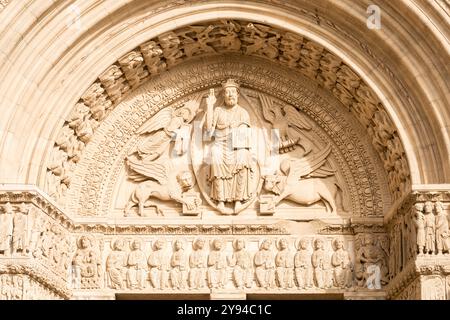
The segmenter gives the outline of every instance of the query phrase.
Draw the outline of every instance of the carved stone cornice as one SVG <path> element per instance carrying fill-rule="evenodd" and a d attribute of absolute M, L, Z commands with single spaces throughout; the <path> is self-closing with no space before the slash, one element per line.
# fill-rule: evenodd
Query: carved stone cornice
<path fill-rule="evenodd" d="M 340 234 L 345 235 L 355 235 L 361 233 L 371 233 L 373 234 L 386 233 L 386 230 L 382 218 L 351 218 L 349 224 L 329 224 L 319 230 L 319 234 L 323 234 L 336 235 Z"/>
<path fill-rule="evenodd" d="M 121 234 L 138 235 L 209 235 L 257 235 L 261 234 L 270 235 L 274 235 L 289 234 L 285 227 L 275 224 L 265 224 L 261 223 L 255 224 L 169 224 L 158 224 L 124 225 L 118 224 L 112 225 L 100 224 L 75 224 L 74 231 L 78 233 L 100 233 L 106 235 L 117 235 Z"/>
<path fill-rule="evenodd" d="M 16 188 L 12 186 L 5 185 L 0 188 L 0 203 L 20 203 L 24 202 L 33 204 L 44 212 L 50 217 L 59 222 L 59 224 L 67 229 L 71 230 L 75 229 L 75 225 L 71 219 L 65 214 L 53 200 L 46 196 L 44 192 L 33 186 L 28 185 L 24 185 L 19 188 Z"/>
<path fill-rule="evenodd" d="M 353 230 L 354 234 L 363 233 L 383 233 L 387 232 L 383 224 L 383 219 L 381 218 L 358 218 L 354 217 L 356 218 L 351 218 L 350 223 L 351 226 Z"/>
<path fill-rule="evenodd" d="M 354 235 L 354 230 L 351 226 L 347 225 L 335 225 L 331 224 L 324 227 L 318 231 L 319 234 L 328 235 Z"/>

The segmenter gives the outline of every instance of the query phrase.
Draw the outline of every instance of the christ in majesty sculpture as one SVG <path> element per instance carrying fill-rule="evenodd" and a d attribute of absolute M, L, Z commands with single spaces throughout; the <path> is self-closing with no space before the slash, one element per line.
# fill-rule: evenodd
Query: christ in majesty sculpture
<path fill-rule="evenodd" d="M 249 201 L 252 197 L 252 191 L 251 184 L 252 174 L 250 144 L 250 118 L 248 112 L 238 104 L 239 90 L 239 86 L 233 79 L 229 79 L 223 85 L 225 106 L 213 107 L 217 100 L 214 94 L 214 89 L 211 89 L 207 101 L 206 127 L 208 135 L 213 138 L 211 150 L 211 160 L 209 174 L 209 180 L 211 184 L 210 195 L 211 199 L 217 201 L 217 209 L 224 214 L 238 213 L 244 202 Z M 235 210 L 226 208 L 226 203 L 231 203 Z"/>

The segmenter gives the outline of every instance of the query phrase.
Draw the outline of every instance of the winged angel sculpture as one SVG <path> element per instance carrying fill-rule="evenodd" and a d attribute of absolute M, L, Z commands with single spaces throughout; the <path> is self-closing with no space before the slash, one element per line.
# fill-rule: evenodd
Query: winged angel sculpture
<path fill-rule="evenodd" d="M 169 107 L 163 109 L 145 123 L 135 132 L 144 138 L 126 159 L 129 170 L 129 180 L 139 183 L 130 198 L 125 208 L 125 216 L 129 215 L 132 207 L 138 205 L 138 213 L 142 216 L 145 207 L 155 207 L 157 214 L 163 215 L 162 211 L 152 199 L 158 199 L 164 201 L 174 200 L 185 205 L 189 210 L 199 205 L 200 199 L 192 198 L 186 199 L 182 195 L 194 186 L 195 180 L 190 171 L 177 172 L 170 161 L 171 147 L 173 143 L 173 151 L 178 156 L 182 156 L 188 149 L 191 130 L 191 123 L 198 111 L 199 107 L 198 98 L 189 101 L 179 108 Z"/>
<path fill-rule="evenodd" d="M 265 190 L 275 194 L 273 206 L 276 206 L 281 200 L 286 199 L 302 205 L 311 205 L 322 200 L 327 210 L 333 213 L 337 213 L 337 208 L 335 199 L 338 193 L 341 189 L 335 178 L 335 171 L 325 165 L 327 158 L 331 151 L 331 146 L 330 145 L 315 154 L 310 154 L 299 159 L 293 158 L 288 158 L 283 160 L 280 165 L 280 169 L 283 174 L 278 174 L 265 176 L 264 187 Z"/>

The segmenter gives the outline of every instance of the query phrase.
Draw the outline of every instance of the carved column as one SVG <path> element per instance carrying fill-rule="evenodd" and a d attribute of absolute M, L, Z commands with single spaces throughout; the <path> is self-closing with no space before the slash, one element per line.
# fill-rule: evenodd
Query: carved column
<path fill-rule="evenodd" d="M 449 210 L 450 200 L 450 192 L 446 190 L 415 190 L 394 210 L 387 215 L 385 220 L 390 240 L 389 262 L 390 270 L 390 282 L 387 290 L 388 298 L 404 300 L 419 299 L 423 300 L 450 299 L 448 283 L 450 271 L 450 240 L 447 214 Z"/>

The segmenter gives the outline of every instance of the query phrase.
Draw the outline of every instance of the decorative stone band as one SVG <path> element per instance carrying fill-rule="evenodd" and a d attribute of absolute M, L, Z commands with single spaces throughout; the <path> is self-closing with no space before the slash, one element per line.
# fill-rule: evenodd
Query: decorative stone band
<path fill-rule="evenodd" d="M 11 285 L 16 289 L 22 289 L 22 299 L 26 300 L 31 299 L 68 299 L 72 296 L 72 292 L 68 287 L 67 282 L 54 274 L 48 266 L 36 261 L 30 258 L 26 259 L 7 259 L 0 258 L 0 274 L 2 293 L 8 286 L 8 280 L 2 280 L 4 279 L 11 278 Z M 37 296 L 33 294 L 32 289 L 33 286 L 40 287 Z M 22 286 L 19 285 L 20 281 L 14 281 L 15 276 L 22 276 Z M 23 280 L 25 275 L 29 280 L 29 288 L 27 288 Z M 0 300 L 7 299 L 9 298 L 2 296 Z"/>
<path fill-rule="evenodd" d="M 41 286 L 52 288 L 57 297 L 68 298 L 73 290 L 126 290 L 130 291 L 163 290 L 172 293 L 204 287 L 209 290 L 242 290 L 275 293 L 282 289 L 298 292 L 346 292 L 355 288 L 379 290 L 387 283 L 388 274 L 387 267 L 386 237 L 381 227 L 369 219 L 352 221 L 347 229 L 353 227 L 353 232 L 332 235 L 316 234 L 300 234 L 294 236 L 280 226 L 260 223 L 256 224 L 223 225 L 136 225 L 124 226 L 80 223 L 70 220 L 62 210 L 35 187 L 23 187 L 26 191 L 8 190 L 0 191 L 0 218 L 2 223 L 0 253 L 0 274 L 24 274 L 34 278 Z M 3 288 L 8 285 L 12 278 L 6 278 Z"/>
<path fill-rule="evenodd" d="M 450 256 L 420 256 L 414 261 L 410 261 L 403 270 L 392 279 L 386 289 L 388 299 L 450 299 L 445 289 L 447 283 L 450 278 Z"/>

